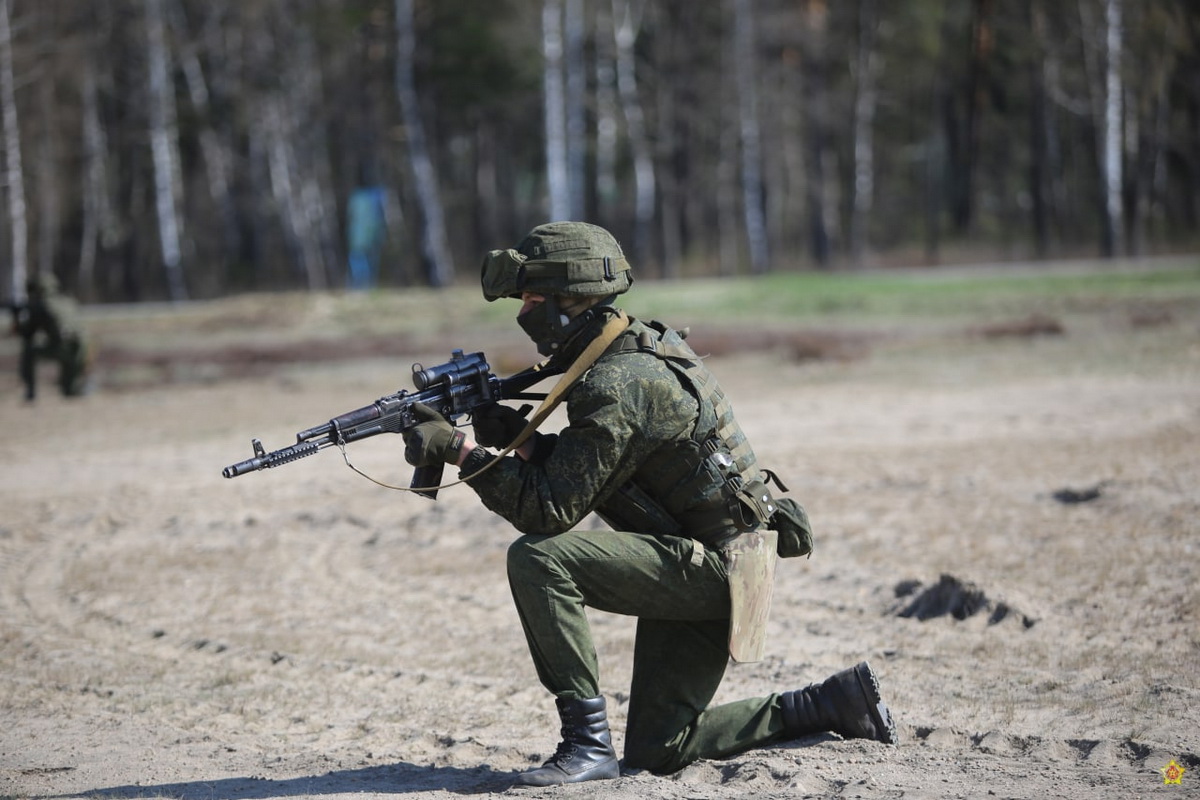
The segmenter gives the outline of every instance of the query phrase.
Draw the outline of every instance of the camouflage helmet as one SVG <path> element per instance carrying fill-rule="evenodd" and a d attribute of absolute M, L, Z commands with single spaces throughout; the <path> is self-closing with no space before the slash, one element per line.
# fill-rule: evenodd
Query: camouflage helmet
<path fill-rule="evenodd" d="M 515 249 L 493 250 L 485 257 L 481 271 L 483 294 L 489 302 L 503 297 L 518 298 L 525 291 L 561 296 L 608 296 L 625 293 L 633 282 L 630 266 L 615 238 L 606 229 L 588 223 L 565 221 L 542 224 L 530 231 Z"/>

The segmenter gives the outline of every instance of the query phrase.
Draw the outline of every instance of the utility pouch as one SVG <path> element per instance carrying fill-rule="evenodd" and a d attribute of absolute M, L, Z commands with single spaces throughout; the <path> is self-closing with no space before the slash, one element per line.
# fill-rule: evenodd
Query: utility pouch
<path fill-rule="evenodd" d="M 727 567 L 730 591 L 731 611 L 728 646 L 731 658 L 740 663 L 762 661 L 765 647 L 766 630 L 771 604 L 777 545 L 775 532 L 770 530 L 757 530 L 741 534 L 723 548 Z"/>
<path fill-rule="evenodd" d="M 804 556 L 810 556 L 813 549 L 813 538 L 808 516 L 802 505 L 790 498 L 781 498 L 774 503 L 776 507 L 770 518 L 769 528 L 778 532 L 778 556 L 785 558 Z"/>
<path fill-rule="evenodd" d="M 608 498 L 596 512 L 613 530 L 638 532 L 659 536 L 681 535 L 682 526 L 658 503 L 642 489 L 631 481 L 622 486 Z"/>
<path fill-rule="evenodd" d="M 777 504 L 765 482 L 757 479 L 743 485 L 735 494 L 735 501 L 732 505 L 731 512 L 740 531 L 752 530 L 762 525 L 768 525 L 776 509 Z"/>

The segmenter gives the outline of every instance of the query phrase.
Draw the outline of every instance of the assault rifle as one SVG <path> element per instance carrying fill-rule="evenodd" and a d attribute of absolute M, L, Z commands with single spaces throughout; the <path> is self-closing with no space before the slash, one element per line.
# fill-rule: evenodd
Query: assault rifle
<path fill-rule="evenodd" d="M 404 389 L 383 397 L 371 404 L 335 417 L 324 423 L 298 433 L 296 444 L 267 453 L 258 438 L 251 439 L 255 456 L 224 468 L 222 474 L 229 479 L 251 472 L 280 466 L 311 455 L 330 446 L 340 446 L 384 433 L 402 433 L 419 423 L 413 412 L 414 403 L 424 403 L 454 423 L 480 408 L 505 399 L 541 399 L 543 395 L 525 393 L 526 388 L 557 372 L 536 365 L 504 380 L 493 375 L 482 351 L 466 355 L 461 350 L 454 350 L 450 361 L 428 369 L 417 363 L 412 366 L 415 393 Z M 442 477 L 444 464 L 415 468 L 410 487 L 423 496 L 435 499 Z"/>

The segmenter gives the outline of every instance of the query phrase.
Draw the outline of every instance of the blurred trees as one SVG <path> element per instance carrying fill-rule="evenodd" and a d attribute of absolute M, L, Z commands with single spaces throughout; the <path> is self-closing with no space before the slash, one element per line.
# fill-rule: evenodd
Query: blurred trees
<path fill-rule="evenodd" d="M 251 0 L 0 0 L 0 90 L 4 167 L 0 276 L 7 292 L 20 294 L 27 271 L 52 270 L 85 300 L 98 301 L 200 298 L 253 289 L 344 287 L 347 283 L 346 220 L 348 199 L 357 187 L 382 187 L 393 200 L 380 279 L 389 286 L 472 281 L 484 250 L 512 245 L 537 222 L 568 215 L 595 221 L 617 233 L 643 276 L 678 276 L 956 260 L 1135 254 L 1193 247 L 1200 208 L 1200 8 L 1188 0 L 1015 0 L 910 0 L 904 3 L 812 0 Z"/>

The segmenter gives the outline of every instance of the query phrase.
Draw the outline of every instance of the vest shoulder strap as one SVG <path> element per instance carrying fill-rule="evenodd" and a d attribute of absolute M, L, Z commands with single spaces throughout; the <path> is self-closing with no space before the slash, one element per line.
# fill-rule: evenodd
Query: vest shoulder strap
<path fill-rule="evenodd" d="M 635 352 L 649 352 L 661 358 L 685 362 L 699 362 L 700 358 L 684 341 L 684 337 L 680 333 L 657 321 L 653 320 L 641 324 L 640 330 L 630 332 L 620 340 L 615 350 L 622 353 Z"/>

